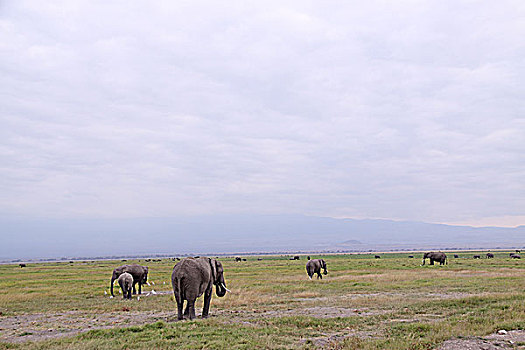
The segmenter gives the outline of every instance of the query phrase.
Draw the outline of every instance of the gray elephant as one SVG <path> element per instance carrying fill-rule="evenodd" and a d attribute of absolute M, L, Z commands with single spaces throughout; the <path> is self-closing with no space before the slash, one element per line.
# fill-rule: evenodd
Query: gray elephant
<path fill-rule="evenodd" d="M 216 289 L 216 295 L 221 298 L 229 291 L 226 287 L 223 273 L 224 271 L 221 263 L 217 260 L 205 257 L 193 258 L 189 257 L 183 259 L 174 266 L 171 278 L 175 299 L 177 303 L 178 315 L 178 320 L 182 320 L 184 316 L 188 316 L 190 320 L 195 318 L 195 300 L 204 293 L 204 304 L 202 314 L 203 319 L 208 317 L 211 299 L 214 285 Z M 183 305 L 185 299 L 187 301 L 186 308 L 183 315 Z"/>
<path fill-rule="evenodd" d="M 323 272 L 324 276 L 328 273 L 325 261 L 322 259 L 312 259 L 314 260 L 309 260 L 306 265 L 306 270 L 309 277 L 311 279 L 314 274 L 317 274 L 317 279 L 321 278 L 322 280 L 321 269 L 325 270 Z"/>
<path fill-rule="evenodd" d="M 434 265 L 434 262 L 439 262 L 441 266 L 442 265 L 446 264 L 447 260 L 447 257 L 445 253 L 441 252 L 426 252 L 423 257 L 423 261 L 422 265 L 425 265 L 425 260 L 428 258 L 430 261 L 430 265 Z"/>
<path fill-rule="evenodd" d="M 494 254 L 492 253 L 486 253 L 486 255 L 487 259 L 491 259 L 494 258 Z"/>
<path fill-rule="evenodd" d="M 123 294 L 123 299 L 131 299 L 132 290 L 133 284 L 133 278 L 131 274 L 127 272 L 123 272 L 119 277 L 118 280 L 118 284 L 119 284 Z"/>
<path fill-rule="evenodd" d="M 110 288 L 111 296 L 114 296 L 113 291 L 113 285 L 115 280 L 119 278 L 120 275 L 126 272 L 132 275 L 133 279 L 133 294 L 136 294 L 136 290 L 135 286 L 138 282 L 139 288 L 139 294 L 141 294 L 141 289 L 142 285 L 147 283 L 147 279 L 149 270 L 147 266 L 142 266 L 134 264 L 135 265 L 123 265 L 114 269 L 112 275 Z"/>

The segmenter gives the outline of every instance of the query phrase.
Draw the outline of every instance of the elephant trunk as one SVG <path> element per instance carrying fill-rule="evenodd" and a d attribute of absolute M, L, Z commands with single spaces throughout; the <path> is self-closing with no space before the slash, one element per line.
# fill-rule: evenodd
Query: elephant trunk
<path fill-rule="evenodd" d="M 111 279 L 110 290 L 111 296 L 114 296 L 113 291 L 114 280 L 116 279 L 115 275 L 113 275 Z"/>
<path fill-rule="evenodd" d="M 216 284 L 216 294 L 218 297 L 222 297 L 225 296 L 227 290 L 223 284 Z"/>

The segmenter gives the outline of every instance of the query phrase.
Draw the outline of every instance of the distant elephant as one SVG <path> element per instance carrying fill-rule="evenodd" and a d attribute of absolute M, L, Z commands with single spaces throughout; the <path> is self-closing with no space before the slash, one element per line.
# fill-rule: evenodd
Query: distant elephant
<path fill-rule="evenodd" d="M 294 255 L 293 260 L 300 260 L 300 256 L 295 256 Z"/>
<path fill-rule="evenodd" d="M 243 259 L 239 257 L 235 257 L 235 262 L 241 262 L 242 260 Z"/>
<path fill-rule="evenodd" d="M 122 273 L 127 272 L 131 274 L 133 278 L 133 294 L 136 294 L 135 286 L 138 282 L 139 288 L 139 294 L 141 294 L 141 289 L 142 285 L 147 283 L 147 279 L 149 270 L 148 267 L 144 266 L 137 265 L 123 265 L 114 269 L 112 275 L 110 288 L 111 296 L 114 296 L 113 291 L 113 286 L 114 282 Z"/>
<path fill-rule="evenodd" d="M 479 255 L 474 255 L 473 258 L 476 259 L 481 259 L 481 256 Z"/>
<path fill-rule="evenodd" d="M 454 253 L 454 258 L 459 258 L 459 255 L 455 254 Z"/>
<path fill-rule="evenodd" d="M 408 258 L 414 258 L 414 256 L 413 255 L 409 255 Z"/>
<path fill-rule="evenodd" d="M 322 259 L 312 259 L 314 260 L 309 260 L 306 265 L 306 270 L 308 275 L 311 280 L 313 275 L 316 273 L 317 275 L 317 279 L 321 278 L 322 280 L 321 269 L 325 270 L 323 272 L 324 276 L 328 273 L 325 261 Z"/>
<path fill-rule="evenodd" d="M 447 257 L 445 253 L 441 252 L 428 252 L 424 254 L 423 259 L 423 264 L 421 265 L 425 265 L 425 259 L 429 258 L 430 262 L 430 265 L 434 265 L 434 262 L 438 262 L 441 264 L 439 265 L 444 265 L 446 263 Z"/>
<path fill-rule="evenodd" d="M 216 288 L 216 295 L 221 298 L 229 291 L 226 287 L 223 273 L 224 271 L 221 263 L 214 259 L 203 257 L 197 259 L 189 257 L 183 259 L 174 266 L 171 278 L 175 299 L 177 303 L 178 315 L 178 320 L 182 320 L 184 316 L 188 316 L 190 320 L 195 318 L 195 300 L 204 293 L 204 304 L 202 314 L 203 319 L 208 316 L 213 289 L 214 284 Z M 183 315 L 183 305 L 185 299 L 187 301 L 186 308 Z"/>
<path fill-rule="evenodd" d="M 511 257 L 514 259 L 521 259 L 521 256 L 517 254 L 513 254 Z"/>
<path fill-rule="evenodd" d="M 20 268 L 23 268 L 27 266 L 26 264 L 22 263 L 19 264 Z"/>
<path fill-rule="evenodd" d="M 487 259 L 489 259 L 494 258 L 494 254 L 492 253 L 487 253 L 486 255 Z"/>
<path fill-rule="evenodd" d="M 127 272 L 123 272 L 119 277 L 118 280 L 118 284 L 119 284 L 123 294 L 123 299 L 131 299 L 132 296 L 131 296 L 133 284 L 133 278 L 131 274 Z"/>
<path fill-rule="evenodd" d="M 375 255 L 374 259 L 375 258 L 376 259 L 380 259 L 381 258 L 380 255 Z"/>

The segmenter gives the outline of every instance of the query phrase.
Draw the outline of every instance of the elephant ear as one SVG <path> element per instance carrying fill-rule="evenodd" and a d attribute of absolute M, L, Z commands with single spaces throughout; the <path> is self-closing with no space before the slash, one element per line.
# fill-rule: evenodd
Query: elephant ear
<path fill-rule="evenodd" d="M 209 262 L 211 270 L 212 278 L 212 283 L 215 283 L 217 279 L 217 275 L 216 260 L 211 260 L 213 259 L 209 258 Z"/>

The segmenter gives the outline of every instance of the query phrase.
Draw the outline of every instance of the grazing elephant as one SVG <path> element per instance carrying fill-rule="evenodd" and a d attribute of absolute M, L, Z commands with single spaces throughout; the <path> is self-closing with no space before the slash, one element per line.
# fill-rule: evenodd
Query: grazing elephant
<path fill-rule="evenodd" d="M 517 254 L 512 254 L 511 258 L 512 257 L 514 259 L 521 259 L 521 256 Z"/>
<path fill-rule="evenodd" d="M 375 255 L 374 259 L 375 258 L 376 259 L 380 259 L 381 258 L 380 255 Z"/>
<path fill-rule="evenodd" d="M 141 294 L 141 289 L 142 285 L 147 283 L 147 279 L 149 270 L 147 266 L 133 265 L 123 265 L 114 269 L 112 275 L 110 288 L 111 296 L 114 296 L 113 291 L 113 286 L 114 282 L 119 276 L 125 272 L 127 272 L 131 274 L 133 278 L 133 294 L 136 294 L 136 290 L 135 286 L 138 282 L 139 288 L 139 294 Z"/>
<path fill-rule="evenodd" d="M 489 259 L 494 258 L 494 254 L 492 253 L 487 253 L 486 255 L 487 259 Z"/>
<path fill-rule="evenodd" d="M 22 263 L 19 264 L 20 268 L 23 268 L 27 266 L 26 264 Z"/>
<path fill-rule="evenodd" d="M 459 255 L 455 254 L 454 253 L 454 258 L 459 258 Z"/>
<path fill-rule="evenodd" d="M 132 290 L 133 284 L 133 278 L 131 274 L 127 272 L 123 272 L 119 277 L 118 280 L 118 284 L 119 284 L 123 294 L 123 299 L 131 299 Z"/>
<path fill-rule="evenodd" d="M 446 254 L 442 252 L 426 252 L 423 257 L 423 261 L 422 265 L 425 265 L 425 259 L 429 258 L 430 262 L 430 265 L 434 265 L 434 262 L 439 262 L 441 266 L 442 265 L 446 264 L 447 258 Z"/>
<path fill-rule="evenodd" d="M 195 300 L 204 293 L 204 304 L 202 314 L 203 319 L 208 316 L 213 289 L 214 284 L 217 297 L 222 297 L 229 291 L 226 287 L 223 273 L 224 271 L 221 263 L 214 259 L 203 257 L 197 259 L 189 257 L 183 259 L 174 266 L 171 278 L 175 299 L 177 303 L 178 315 L 178 320 L 182 320 L 184 316 L 188 316 L 190 320 L 195 318 Z M 185 299 L 187 301 L 186 308 L 183 315 L 183 305 Z"/>
<path fill-rule="evenodd" d="M 481 256 L 479 255 L 474 255 L 473 258 L 476 259 L 481 259 Z"/>
<path fill-rule="evenodd" d="M 322 259 L 312 259 L 314 260 L 309 260 L 306 265 L 306 270 L 309 277 L 311 279 L 315 272 L 317 275 L 317 279 L 321 278 L 322 280 L 321 269 L 325 270 L 323 272 L 324 276 L 328 273 L 325 261 Z"/>

